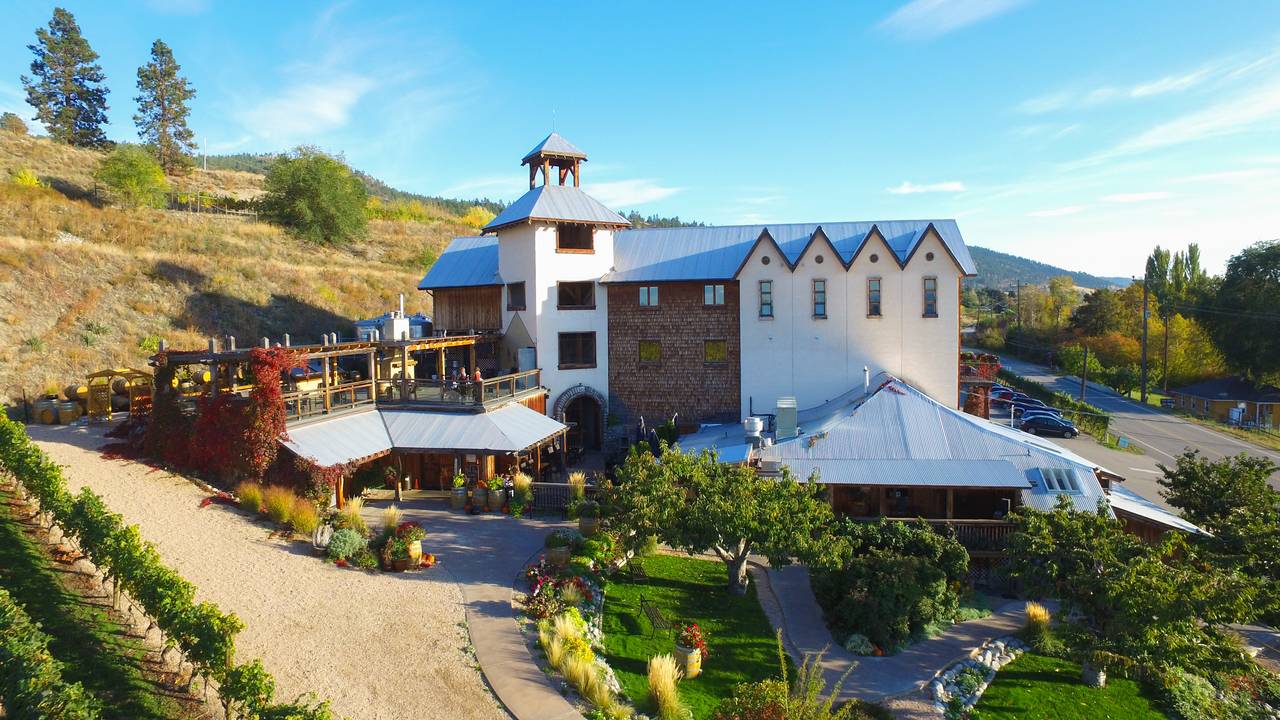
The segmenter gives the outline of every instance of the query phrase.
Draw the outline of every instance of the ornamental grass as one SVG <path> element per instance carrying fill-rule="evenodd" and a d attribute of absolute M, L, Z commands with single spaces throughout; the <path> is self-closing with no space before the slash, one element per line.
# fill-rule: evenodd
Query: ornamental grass
<path fill-rule="evenodd" d="M 304 536 L 310 536 L 320 524 L 320 518 L 315 504 L 309 500 L 295 496 L 294 505 L 290 514 L 289 523 L 296 534 Z"/>
<path fill-rule="evenodd" d="M 1025 605 L 1026 623 L 1027 631 L 1036 632 L 1043 632 L 1048 629 L 1051 619 L 1051 615 L 1047 608 L 1037 602 L 1029 601 Z"/>
<path fill-rule="evenodd" d="M 295 496 L 290 489 L 282 486 L 268 486 L 263 493 L 263 505 L 269 517 L 278 524 L 284 525 L 288 523 L 295 505 Z"/>
<path fill-rule="evenodd" d="M 515 473 L 512 477 L 513 490 L 518 493 L 530 493 L 533 480 L 531 476 L 521 471 Z"/>
<path fill-rule="evenodd" d="M 261 484 L 253 481 L 246 481 L 240 483 L 236 488 L 236 493 L 239 499 L 239 503 L 242 509 L 252 513 L 257 513 L 262 510 L 263 502 L 263 488 Z"/>
<path fill-rule="evenodd" d="M 340 528 L 349 528 L 364 536 L 368 536 L 368 527 L 362 516 L 364 502 L 362 497 L 354 497 L 347 500 L 343 508 L 339 511 L 336 525 Z"/>
<path fill-rule="evenodd" d="M 383 509 L 381 516 L 381 532 L 388 534 L 393 533 L 402 520 L 402 512 L 393 504 Z"/>
<path fill-rule="evenodd" d="M 658 720 L 682 720 L 688 716 L 688 710 L 679 697 L 677 685 L 681 677 L 681 672 L 674 657 L 669 654 L 660 654 L 650 658 L 648 662 L 648 678 L 649 700 Z"/>
<path fill-rule="evenodd" d="M 579 471 L 574 471 L 569 474 L 568 479 L 569 493 L 570 503 L 576 503 L 581 502 L 585 497 L 585 490 L 587 479 L 586 473 Z"/>

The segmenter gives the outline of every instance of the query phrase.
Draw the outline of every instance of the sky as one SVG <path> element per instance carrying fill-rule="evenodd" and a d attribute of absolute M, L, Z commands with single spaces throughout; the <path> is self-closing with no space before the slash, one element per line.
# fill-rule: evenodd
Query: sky
<path fill-rule="evenodd" d="M 64 2 L 99 55 L 111 89 L 109 138 L 134 141 L 135 75 L 155 38 L 165 39 L 197 91 L 190 118 L 200 146 L 211 153 L 268 152 L 315 144 L 398 188 L 423 194 L 515 200 L 528 186 L 520 158 L 553 128 L 590 155 L 583 172 L 584 189 L 613 208 L 721 224 L 956 218 L 967 242 L 1094 274 L 1138 275 L 1151 248 L 1199 242 L 1209 271 L 1220 273 L 1229 257 L 1253 242 L 1280 237 L 1280 3 L 1268 1 L 1054 2 L 1047 0 L 925 0 L 843 3 L 668 2 L 624 3 L 220 2 L 216 0 Z M 53 3 L 0 0 L 0 108 L 30 118 L 19 79 L 28 69 L 35 28 L 48 22 Z"/>

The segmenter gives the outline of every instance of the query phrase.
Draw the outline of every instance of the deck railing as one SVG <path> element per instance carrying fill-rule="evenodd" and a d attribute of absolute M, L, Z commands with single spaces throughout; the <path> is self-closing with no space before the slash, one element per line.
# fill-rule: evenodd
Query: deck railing
<path fill-rule="evenodd" d="M 556 483 L 534 482 L 532 486 L 533 492 L 533 509 L 543 511 L 562 511 L 568 508 L 570 496 L 570 486 L 566 483 Z M 585 498 L 593 498 L 598 487 L 588 484 L 585 488 Z"/>
<path fill-rule="evenodd" d="M 941 519 L 928 518 L 924 519 L 940 533 L 953 533 L 958 542 L 971 552 L 994 553 L 1002 553 L 1007 550 L 1009 538 L 1016 529 L 1016 525 L 1002 520 L 982 519 Z M 890 517 L 885 519 L 904 522 L 915 522 L 918 518 Z M 859 518 L 863 520 L 871 521 L 878 518 Z"/>
<path fill-rule="evenodd" d="M 295 420 L 330 413 L 336 411 L 353 409 L 360 406 L 373 404 L 375 400 L 373 381 L 358 381 L 322 388 L 281 393 L 287 420 Z"/>
<path fill-rule="evenodd" d="M 288 420 L 298 420 L 380 403 L 395 404 L 420 404 L 437 409 L 479 410 L 484 407 L 515 399 L 540 387 L 540 371 L 536 369 L 487 379 L 478 382 L 429 379 L 358 381 L 300 391 L 289 391 L 282 394 Z"/>

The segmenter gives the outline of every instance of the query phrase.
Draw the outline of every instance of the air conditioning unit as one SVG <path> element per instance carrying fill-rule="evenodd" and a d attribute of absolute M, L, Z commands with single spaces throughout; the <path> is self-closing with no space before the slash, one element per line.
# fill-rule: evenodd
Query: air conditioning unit
<path fill-rule="evenodd" d="M 779 440 L 796 437 L 798 433 L 798 421 L 796 400 L 794 396 L 785 396 L 778 399 L 776 407 L 776 436 Z"/>

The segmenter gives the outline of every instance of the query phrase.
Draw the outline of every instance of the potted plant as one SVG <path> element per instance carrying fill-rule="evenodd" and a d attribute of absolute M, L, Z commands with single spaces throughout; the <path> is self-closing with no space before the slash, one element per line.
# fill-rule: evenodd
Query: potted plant
<path fill-rule="evenodd" d="M 383 548 L 382 553 L 383 566 L 385 570 L 396 572 L 402 572 L 408 569 L 410 562 L 408 544 L 404 539 L 394 536 L 389 538 Z"/>
<path fill-rule="evenodd" d="M 593 500 L 584 500 L 579 506 L 578 510 L 579 514 L 579 530 L 585 536 L 593 536 L 599 532 L 601 524 L 600 514 L 601 515 L 599 503 Z"/>
<path fill-rule="evenodd" d="M 702 664 L 708 654 L 708 650 L 704 634 L 696 623 L 682 624 L 676 640 L 676 659 L 683 672 L 684 678 L 694 678 L 701 674 Z"/>
<path fill-rule="evenodd" d="M 489 479 L 488 484 L 489 508 L 494 511 L 501 512 L 507 500 L 507 493 L 505 489 L 505 479 L 501 476 L 494 476 Z"/>
<path fill-rule="evenodd" d="M 567 566 L 570 560 L 573 537 L 567 530 L 557 530 L 549 534 L 545 542 L 547 562 L 557 568 L 563 568 Z"/>
<path fill-rule="evenodd" d="M 457 473 L 453 479 L 453 491 L 450 504 L 453 509 L 459 510 L 464 508 L 467 500 L 466 477 L 461 473 Z"/>
<path fill-rule="evenodd" d="M 472 513 L 482 511 L 486 508 L 488 499 L 487 487 L 483 482 L 476 481 L 472 490 Z"/>
<path fill-rule="evenodd" d="M 422 541 L 427 534 L 420 524 L 414 521 L 405 521 L 398 525 L 395 532 L 395 536 L 406 543 L 408 555 L 409 566 L 416 566 L 420 564 L 423 555 Z"/>

